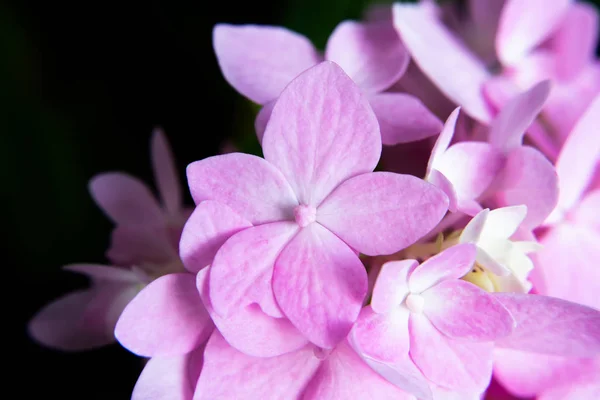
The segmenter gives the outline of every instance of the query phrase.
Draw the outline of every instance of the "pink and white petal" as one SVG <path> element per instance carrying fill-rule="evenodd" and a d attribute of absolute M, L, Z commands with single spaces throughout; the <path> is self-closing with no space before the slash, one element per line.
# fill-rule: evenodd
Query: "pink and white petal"
<path fill-rule="evenodd" d="M 461 142 L 452 146 L 442 155 L 437 159 L 436 167 L 452 184 L 457 195 L 458 199 L 472 200 L 476 199 L 484 193 L 492 184 L 504 166 L 505 158 L 502 153 L 487 143 L 481 142 Z"/>
<path fill-rule="evenodd" d="M 196 381 L 190 377 L 190 363 L 196 361 L 197 357 L 201 359 L 204 350 L 204 346 L 201 347 L 187 354 L 171 356 L 161 356 L 151 358 L 146 364 L 136 383 L 132 393 L 131 400 L 192 400 Z"/>
<path fill-rule="evenodd" d="M 386 364 L 392 364 L 400 362 L 408 355 L 409 347 L 408 322 L 409 314 L 407 307 L 399 306 L 385 314 L 378 314 L 369 306 L 362 309 L 357 321 L 354 325 L 350 334 L 350 340 L 353 346 L 360 355 Z"/>
<path fill-rule="evenodd" d="M 412 313 L 409 320 L 409 328 L 411 344 L 410 355 L 412 359 L 425 376 L 434 383 L 449 389 L 470 392 L 483 392 L 490 382 L 492 371 L 492 358 L 493 342 L 480 342 L 458 341 L 447 337 L 438 331 L 430 322 L 425 315 Z"/>
<path fill-rule="evenodd" d="M 437 168 L 438 161 L 448 148 L 453 138 L 455 132 L 460 111 L 460 107 L 457 107 L 450 115 L 447 119 L 440 134 L 437 139 L 431 152 L 431 156 L 428 162 L 427 171 L 427 175 L 429 175 L 430 171 Z"/>
<path fill-rule="evenodd" d="M 600 383 L 598 383 L 596 378 L 596 381 L 589 381 L 566 384 L 559 387 L 553 387 L 543 392 L 538 398 L 540 400 L 566 400 L 570 399 L 593 400 L 600 398 Z"/>
<path fill-rule="evenodd" d="M 549 36 L 558 26 L 565 15 L 572 2 L 571 0 L 557 0 L 548 8 L 545 0 L 531 0 L 527 1 L 515 0 L 507 0 L 501 14 L 496 39 L 496 52 L 501 62 L 507 66 L 514 65 L 522 59 L 536 46 Z"/>
<path fill-rule="evenodd" d="M 420 293 L 443 281 L 458 279 L 466 274 L 472 266 L 475 261 L 476 253 L 476 248 L 473 244 L 465 243 L 453 246 L 434 256 L 428 259 L 413 271 L 409 279 L 409 287 L 411 292 L 416 293 Z"/>
<path fill-rule="evenodd" d="M 512 293 L 494 293 L 493 295 L 508 309 L 517 323 L 516 327 L 511 335 L 496 342 L 497 347 L 527 351 L 544 354 L 574 357 L 592 357 L 600 354 L 600 311 L 581 305 L 556 298 L 538 295 L 532 295 Z"/>
<path fill-rule="evenodd" d="M 164 276 L 152 282 L 139 293 L 126 307 L 118 321 L 115 328 L 115 336 L 120 343 L 133 353 L 144 356 L 164 356 L 184 354 L 194 349 L 204 342 L 213 329 L 213 325 L 207 312 L 202 303 L 196 287 L 194 274 L 178 273 Z"/>
<path fill-rule="evenodd" d="M 115 283 L 125 283 L 136 284 L 141 283 L 140 280 L 139 275 L 129 269 L 97 264 L 70 264 L 63 267 L 64 270 L 83 274 L 89 276 L 94 282 L 105 281 L 111 281 Z"/>
<path fill-rule="evenodd" d="M 212 157 L 191 163 L 187 168 L 187 176 L 191 194 L 196 204 L 206 200 L 215 200 L 230 207 L 238 214 L 254 224 L 260 224 L 293 218 L 293 208 L 299 204 L 292 189 L 280 171 L 262 158 L 247 154 L 239 153 L 231 153 Z"/>
<path fill-rule="evenodd" d="M 527 206 L 528 213 L 523 223 L 524 226 L 532 229 L 540 225 L 555 207 L 558 199 L 558 177 L 553 166 L 544 155 L 534 148 L 527 146 L 523 146 L 510 152 L 504 169 L 502 173 L 502 187 L 496 195 L 495 200 L 499 207 L 523 204 Z"/>
<path fill-rule="evenodd" d="M 125 225 L 126 224 L 147 224 L 160 223 L 164 222 L 164 214 L 157 201 L 146 184 L 138 179 L 125 173 L 113 172 L 96 175 L 89 181 L 89 190 L 94 201 L 115 224 Z"/>
<path fill-rule="evenodd" d="M 354 82 L 366 92 L 371 93 L 377 93 L 383 91 L 399 80 L 406 70 L 410 60 L 410 56 L 400 40 L 399 36 L 391 23 L 387 22 L 370 22 L 362 23 L 348 20 L 340 23 L 334 30 L 327 42 L 325 53 L 325 58 L 336 63 L 351 77 Z"/>
<path fill-rule="evenodd" d="M 414 396 L 400 389 L 384 379 L 363 362 L 345 340 L 337 346 L 335 350 L 324 360 L 307 387 L 302 397 L 303 400 L 311 400 L 330 399 L 335 400 L 354 399 L 409 400 L 417 400 Z"/>
<path fill-rule="evenodd" d="M 598 12 L 592 5 L 584 3 L 578 2 L 570 6 L 559 27 L 552 37 L 552 46 L 557 55 L 557 72 L 560 77 L 565 80 L 574 79 L 577 75 L 594 56 L 598 35 Z"/>
<path fill-rule="evenodd" d="M 443 281 L 427 290 L 422 295 L 424 299 L 424 313 L 430 321 L 440 332 L 449 337 L 457 339 L 465 339 L 478 342 L 495 340 L 509 335 L 513 330 L 515 323 L 511 315 L 504 306 L 487 292 L 468 282 L 460 280 L 453 281 Z"/>
<path fill-rule="evenodd" d="M 276 101 L 272 101 L 265 104 L 260 110 L 257 115 L 255 120 L 254 125 L 258 140 L 261 144 L 263 138 L 266 127 L 270 119 L 272 111 Z"/>
<path fill-rule="evenodd" d="M 165 264 L 178 259 L 177 244 L 169 236 L 169 228 L 164 224 L 157 225 L 119 225 L 111 232 L 111 243 L 109 248 L 106 253 L 106 257 L 117 265 L 122 265 L 126 266 L 139 265 L 146 263 L 161 264 Z"/>
<path fill-rule="evenodd" d="M 462 232 L 459 239 L 460 243 L 474 243 L 478 242 L 481 236 L 487 221 L 490 211 L 489 209 L 484 209 L 474 216 L 471 220 L 465 227 Z"/>
<path fill-rule="evenodd" d="M 153 133 L 151 143 L 151 151 L 153 171 L 161 199 L 164 206 L 168 213 L 174 216 L 177 215 L 182 207 L 182 190 L 174 158 L 167 139 L 162 129 L 156 128 Z"/>
<path fill-rule="evenodd" d="M 597 128 L 600 123 L 600 95 L 598 95 L 578 121 L 564 144 L 556 163 L 556 171 L 558 175 L 560 189 L 557 207 L 560 213 L 567 213 L 582 196 L 594 175 L 596 167 L 600 161 L 600 136 Z"/>
<path fill-rule="evenodd" d="M 378 124 L 367 98 L 353 81 L 335 63 L 326 61 L 310 69 L 296 78 L 282 93 L 274 107 L 262 141 L 265 159 L 277 167 L 287 179 L 297 196 L 300 203 L 317 207 L 337 185 L 349 178 L 363 173 L 370 172 L 375 168 L 381 154 L 381 140 Z M 264 189 L 259 185 L 262 194 Z"/>
<path fill-rule="evenodd" d="M 214 257 L 225 241 L 238 232 L 244 229 L 251 227 L 251 223 L 236 213 L 229 207 L 215 201 L 208 200 L 200 203 L 189 218 L 184 226 L 179 244 L 179 253 L 183 263 L 187 270 L 193 273 L 196 273 L 213 262 Z"/>
<path fill-rule="evenodd" d="M 299 350 L 275 357 L 263 358 L 249 356 L 236 350 L 228 344 L 218 331 L 215 331 L 209 340 L 204 355 L 204 364 L 194 394 L 194 400 L 235 399 L 295 399 L 300 397 L 304 389 L 315 373 L 321 362 L 314 354 L 314 346 L 306 346 Z"/>
<path fill-rule="evenodd" d="M 237 309 L 256 302 L 266 314 L 275 317 L 283 316 L 274 297 L 272 283 L 275 262 L 284 248 L 298 231 L 298 225 L 292 222 L 276 222 L 246 229 L 239 232 L 226 241 L 217 253 L 211 267 L 210 278 L 210 299 L 215 312 L 224 317 L 231 316 Z"/>
<path fill-rule="evenodd" d="M 486 222 L 481 233 L 482 237 L 510 238 L 517 230 L 526 217 L 528 211 L 526 205 L 517 205 L 515 206 L 511 206 L 499 208 L 490 211 L 487 215 Z"/>
<path fill-rule="evenodd" d="M 421 69 L 437 86 L 450 99 L 463 108 L 466 113 L 480 122 L 490 122 L 491 114 L 482 93 L 483 84 L 489 79 L 490 75 L 482 61 L 478 59 L 440 21 L 423 7 L 409 4 L 397 3 L 393 5 L 394 24 L 413 59 Z"/>
<path fill-rule="evenodd" d="M 597 212 L 600 208 L 600 187 L 588 193 L 579 204 L 575 211 L 571 214 L 571 218 L 579 225 L 586 226 L 600 233 L 600 214 Z"/>
<path fill-rule="evenodd" d="M 391 145 L 416 141 L 438 134 L 442 129 L 443 126 L 440 120 L 430 111 L 426 107 L 417 97 L 404 93 L 397 93 L 387 92 L 385 93 L 380 93 L 370 96 L 370 104 L 377 117 L 381 131 L 382 143 L 385 145 Z"/>
<path fill-rule="evenodd" d="M 272 357 L 298 350 L 308 344 L 308 340 L 295 328 L 287 318 L 274 318 L 264 313 L 256 303 L 238 309 L 228 317 L 224 318 L 215 313 L 210 302 L 209 291 L 210 290 L 208 278 L 210 267 L 200 271 L 197 276 L 197 287 L 203 302 L 216 327 L 230 345 L 249 356 L 264 357 Z"/>
<path fill-rule="evenodd" d="M 312 44 L 306 37 L 282 27 L 270 26 L 217 24 L 213 31 L 213 46 L 222 72 L 225 78 L 236 90 L 256 103 L 264 104 L 277 98 L 281 92 L 298 74 L 320 62 L 321 58 L 317 51 Z"/>
<path fill-rule="evenodd" d="M 458 209 L 458 200 L 456 192 L 452 183 L 446 178 L 444 174 L 435 169 L 429 171 L 427 178 L 427 181 L 440 189 L 445 193 L 449 200 L 448 210 L 451 212 L 456 212 Z M 468 201 L 463 201 L 463 207 Z"/>
<path fill-rule="evenodd" d="M 550 93 L 551 85 L 550 80 L 545 80 L 538 83 L 534 86 L 526 91 L 520 93 L 510 99 L 501 109 L 499 113 L 490 125 L 489 138 L 489 143 L 496 148 L 504 152 L 506 152 L 522 145 L 523 137 L 528 128 L 536 118 L 542 109 Z"/>
<path fill-rule="evenodd" d="M 392 261 L 385 263 L 382 267 L 374 287 L 370 305 L 376 313 L 383 314 L 388 312 L 400 305 L 409 292 L 408 283 L 408 277 L 418 265 L 417 260 L 401 260 L 399 261 Z"/>
<path fill-rule="evenodd" d="M 333 232 L 351 247 L 367 255 L 392 254 L 414 243 L 433 229 L 446 213 L 449 201 L 445 193 L 432 184 L 410 175 L 403 175 L 386 172 L 375 172 L 354 177 L 339 185 L 317 210 L 317 221 Z"/>
<path fill-rule="evenodd" d="M 354 251 L 332 233 L 317 223 L 312 223 L 300 231 L 281 253 L 276 262 L 273 277 L 273 288 L 277 302 L 286 316 L 311 342 L 322 348 L 332 348 L 346 337 L 357 318 L 367 291 L 367 272 Z"/>

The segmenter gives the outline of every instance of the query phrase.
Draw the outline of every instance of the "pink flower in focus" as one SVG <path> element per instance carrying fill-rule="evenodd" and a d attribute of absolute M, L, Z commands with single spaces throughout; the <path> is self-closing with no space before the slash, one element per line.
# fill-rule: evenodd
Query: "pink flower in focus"
<path fill-rule="evenodd" d="M 447 209 L 447 198 L 440 190 L 415 177 L 382 172 L 372 173 L 381 153 L 381 143 L 376 119 L 365 97 L 348 76 L 333 62 L 324 62 L 301 74 L 282 92 L 274 107 L 263 138 L 264 159 L 240 153 L 217 156 L 193 163 L 188 168 L 188 181 L 195 203 L 212 199 L 226 205 L 253 225 L 233 235 L 217 252 L 210 270 L 210 301 L 215 312 L 224 317 L 254 302 L 269 316 L 277 318 L 285 317 L 312 342 L 321 347 L 332 348 L 345 337 L 358 314 L 367 290 L 367 274 L 356 253 L 374 254 L 390 254 L 412 244 L 436 225 Z"/>

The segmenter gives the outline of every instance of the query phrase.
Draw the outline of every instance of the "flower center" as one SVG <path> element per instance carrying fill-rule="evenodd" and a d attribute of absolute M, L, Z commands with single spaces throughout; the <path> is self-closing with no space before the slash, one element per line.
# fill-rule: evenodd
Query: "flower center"
<path fill-rule="evenodd" d="M 422 313 L 424 306 L 424 299 L 421 295 L 417 294 L 409 294 L 406 299 L 406 305 L 407 307 L 411 312 L 419 314 Z"/>
<path fill-rule="evenodd" d="M 316 220 L 316 213 L 317 211 L 315 207 L 301 204 L 294 208 L 294 214 L 296 223 L 301 227 L 305 227 Z"/>
<path fill-rule="evenodd" d="M 476 262 L 469 272 L 464 276 L 461 279 L 471 283 L 488 292 L 496 292 L 500 291 L 497 286 L 496 275 L 488 271 L 483 267 Z"/>

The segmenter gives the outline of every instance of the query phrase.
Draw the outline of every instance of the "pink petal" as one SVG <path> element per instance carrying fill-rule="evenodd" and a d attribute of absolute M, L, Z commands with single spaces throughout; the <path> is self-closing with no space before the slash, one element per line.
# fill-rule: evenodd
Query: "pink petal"
<path fill-rule="evenodd" d="M 204 365 L 197 384 L 193 400 L 236 399 L 298 399 L 305 387 L 316 371 L 321 361 L 313 355 L 314 346 L 307 346 L 299 350 L 276 357 L 262 358 L 248 356 L 229 346 L 219 332 L 215 331 L 208 342 L 204 355 Z"/>
<path fill-rule="evenodd" d="M 579 2 L 571 5 L 565 15 L 558 29 L 552 37 L 552 46 L 556 52 L 557 66 L 559 76 L 565 80 L 574 79 L 577 75 L 593 57 L 595 50 L 598 37 L 598 11 L 591 5 Z"/>
<path fill-rule="evenodd" d="M 504 0 L 469 0 L 467 1 L 469 13 L 474 24 L 477 28 L 478 35 L 483 36 L 485 39 L 492 38 L 496 35 L 497 28 L 501 11 L 504 4 Z"/>
<path fill-rule="evenodd" d="M 427 173 L 429 174 L 431 170 L 436 169 L 438 161 L 448 148 L 453 138 L 455 132 L 460 111 L 460 107 L 458 107 L 450 114 L 445 123 L 441 132 L 437 139 L 431 152 L 431 155 L 428 162 Z"/>
<path fill-rule="evenodd" d="M 437 170 L 433 169 L 428 172 L 427 181 L 440 189 L 445 193 L 449 200 L 449 204 L 448 209 L 451 212 L 456 212 L 458 208 L 458 200 L 456 192 L 452 183 L 446 176 Z"/>
<path fill-rule="evenodd" d="M 285 87 L 289 83 L 300 73 L 316 64 L 320 61 L 320 57 L 311 42 L 301 35 L 281 27 L 250 25 L 237 26 L 226 24 L 217 24 L 213 31 L 213 46 L 222 72 L 225 78 L 236 90 L 256 103 L 263 104 L 275 99 Z"/>
<path fill-rule="evenodd" d="M 569 384 L 558 387 L 551 388 L 538 397 L 539 400 L 566 400 L 571 399 L 594 400 L 600 398 L 600 383 L 597 382 L 597 377 L 596 380 L 582 383 Z"/>
<path fill-rule="evenodd" d="M 145 288 L 128 304 L 118 321 L 115 330 L 115 335 L 118 341 L 131 352 L 144 356 L 165 356 L 183 354 L 192 350 L 204 342 L 212 330 L 213 326 L 209 316 L 202 303 L 196 288 L 194 274 L 179 273 L 164 276 L 152 282 Z"/>
<path fill-rule="evenodd" d="M 129 269 L 96 264 L 71 264 L 63 267 L 64 270 L 84 274 L 91 278 L 94 282 L 109 281 L 112 283 L 137 284 L 141 283 L 139 275 Z"/>
<path fill-rule="evenodd" d="M 274 317 L 283 317 L 273 294 L 272 281 L 275 262 L 286 245 L 298 231 L 298 225 L 291 222 L 278 222 L 249 228 L 239 232 L 230 238 L 217 253 L 212 264 L 210 275 L 210 299 L 215 312 L 224 317 L 230 316 L 236 310 L 244 306 L 254 303 L 259 304 L 265 313 Z"/>
<path fill-rule="evenodd" d="M 187 270 L 194 273 L 211 264 L 217 252 L 227 239 L 242 230 L 251 227 L 252 224 L 237 214 L 230 208 L 220 203 L 211 200 L 201 202 L 196 208 L 184 226 L 179 244 L 180 256 Z"/>
<path fill-rule="evenodd" d="M 322 364 L 308 385 L 302 399 L 311 400 L 330 399 L 334 400 L 355 399 L 400 400 L 415 400 L 414 396 L 401 390 L 381 377 L 364 363 L 345 341 L 339 344 L 336 348 Z"/>
<path fill-rule="evenodd" d="M 160 196 L 165 208 L 171 215 L 175 216 L 180 211 L 182 204 L 182 198 L 181 187 L 175 161 L 170 147 L 164 132 L 160 129 L 155 129 L 152 137 L 151 150 L 154 176 L 158 187 Z"/>
<path fill-rule="evenodd" d="M 190 353 L 181 355 L 171 356 L 153 357 L 147 362 L 134 387 L 131 400 L 192 400 L 194 388 L 197 382 L 191 379 L 189 371 L 191 362 L 201 361 L 204 348 L 203 346 Z"/>
<path fill-rule="evenodd" d="M 164 224 L 157 225 L 120 225 L 115 228 L 111 234 L 111 243 L 110 247 L 105 254 L 114 264 L 127 266 L 136 265 L 140 265 L 145 263 L 162 264 L 167 264 L 179 258 L 176 245 L 169 236 L 169 228 Z"/>
<path fill-rule="evenodd" d="M 558 197 L 558 178 L 553 166 L 539 151 L 531 147 L 524 146 L 510 151 L 503 174 L 503 189 L 497 195 L 496 200 L 500 207 L 523 204 L 527 206 L 528 213 L 523 224 L 527 227 L 534 228 L 540 225 L 555 207 Z"/>
<path fill-rule="evenodd" d="M 374 93 L 380 92 L 388 88 L 400 78 L 407 68 L 410 58 L 399 37 L 392 25 L 386 22 L 375 22 L 361 23 L 353 21 L 343 21 L 335 29 L 328 40 L 325 53 L 326 59 L 337 63 L 352 78 L 354 82 L 367 92 Z"/>
<path fill-rule="evenodd" d="M 598 95 L 579 120 L 565 142 L 556 163 L 556 171 L 559 179 L 560 189 L 557 207 L 559 212 L 568 212 L 582 196 L 594 175 L 596 166 L 600 160 L 600 136 L 597 128 L 600 122 L 600 95 Z"/>
<path fill-rule="evenodd" d="M 274 107 L 262 142 L 265 159 L 277 166 L 290 183 L 300 203 L 316 207 L 339 184 L 350 177 L 371 171 L 375 168 L 381 152 L 381 141 L 377 121 L 366 97 L 351 79 L 334 62 L 323 62 L 297 77 L 282 93 Z M 260 193 L 266 190 L 259 184 Z"/>
<path fill-rule="evenodd" d="M 444 175 L 452 184 L 458 198 L 459 203 L 463 200 L 472 200 L 476 199 L 486 191 L 497 177 L 504 165 L 505 157 L 497 150 L 487 143 L 481 142 L 461 142 L 452 146 L 442 155 L 437 160 L 436 164 L 436 169 Z"/>
<path fill-rule="evenodd" d="M 289 319 L 310 341 L 323 348 L 331 348 L 345 338 L 359 314 L 367 289 L 367 276 L 365 268 L 352 249 L 330 232 L 317 223 L 313 223 L 302 229 L 284 249 L 277 260 L 273 276 L 273 288 L 278 304 Z"/>
<path fill-rule="evenodd" d="M 261 108 L 256 117 L 254 124 L 258 140 L 262 143 L 262 141 L 267 124 L 270 119 L 272 111 L 276 101 L 272 101 L 267 103 Z"/>
<path fill-rule="evenodd" d="M 409 4 L 396 3 L 393 7 L 394 19 L 394 24 L 414 60 L 425 74 L 436 84 L 441 91 L 453 101 L 464 108 L 469 115 L 482 122 L 487 122 L 491 119 L 491 115 L 481 91 L 484 83 L 490 76 L 482 62 L 475 57 L 445 26 L 428 12 L 425 8 Z"/>
<path fill-rule="evenodd" d="M 426 107 L 419 99 L 411 95 L 403 93 L 391 93 L 387 92 L 373 95 L 370 98 L 370 104 L 378 119 L 381 131 L 382 141 L 383 145 L 392 145 L 420 140 L 437 134 L 441 131 L 443 126 L 440 120 L 430 111 Z"/>
<path fill-rule="evenodd" d="M 600 354 L 600 311 L 556 298 L 537 295 L 529 295 L 513 293 L 495 293 L 494 295 L 511 313 L 518 324 L 511 335 L 496 342 L 498 347 L 529 351 L 544 354 L 577 357 L 589 357 Z"/>
<path fill-rule="evenodd" d="M 506 65 L 514 65 L 530 52 L 534 47 L 542 42 L 558 25 L 571 4 L 572 0 L 555 0 L 549 8 L 545 0 L 531 0 L 527 1 L 517 0 L 506 0 L 500 19 L 496 41 L 496 51 L 501 62 Z"/>
<path fill-rule="evenodd" d="M 196 204 L 206 200 L 214 200 L 230 207 L 237 213 L 248 220 L 253 224 L 259 224 L 293 218 L 293 208 L 299 204 L 290 186 L 281 173 L 273 165 L 258 157 L 241 153 L 231 153 L 212 157 L 191 163 L 187 168 L 187 176 L 190 190 Z"/>
<path fill-rule="evenodd" d="M 71 293 L 64 296 L 47 305 L 36 313 L 28 325 L 28 332 L 31 337 L 45 346 L 64 351 L 81 351 L 101 347 L 115 342 L 114 327 L 117 319 L 128 302 L 134 297 L 137 292 L 135 285 L 114 282 L 109 284 L 95 285 L 90 289 Z"/>
<path fill-rule="evenodd" d="M 442 252 L 430 258 L 423 263 L 412 272 L 409 279 L 409 287 L 411 292 L 416 293 L 420 293 L 437 284 L 442 281 L 453 279 L 457 279 L 465 275 L 472 266 L 475 260 L 476 252 L 476 247 L 468 243 L 453 246 Z"/>
<path fill-rule="evenodd" d="M 460 280 L 444 281 L 434 286 L 423 293 L 424 303 L 424 313 L 433 325 L 441 332 L 449 337 L 459 339 L 466 339 L 474 341 L 491 341 L 508 335 L 513 331 L 514 321 L 510 313 L 505 309 L 503 305 L 486 292 L 471 283 Z"/>
<path fill-rule="evenodd" d="M 572 219 L 579 225 L 587 226 L 599 232 L 600 232 L 600 214 L 596 211 L 600 209 L 600 185 L 595 191 L 590 192 L 582 199 L 577 208 L 572 214 Z"/>
<path fill-rule="evenodd" d="M 396 174 L 387 172 L 376 172 L 357 176 L 340 184 L 318 209 L 317 221 L 327 227 L 349 245 L 360 252 L 368 255 L 391 254 L 411 245 L 434 228 L 448 210 L 448 199 L 444 192 L 433 185 L 413 176 Z"/>
<path fill-rule="evenodd" d="M 164 215 L 157 201 L 147 186 L 138 179 L 127 174 L 123 173 L 114 172 L 97 175 L 89 181 L 89 189 L 93 199 L 96 203 L 115 224 L 145 224 L 160 223 L 164 221 Z"/>
<path fill-rule="evenodd" d="M 521 146 L 523 137 L 527 129 L 532 123 L 541 111 L 550 92 L 551 86 L 549 79 L 540 82 L 527 91 L 520 93 L 511 99 L 503 106 L 498 115 L 493 121 L 490 126 L 489 139 L 490 144 L 496 148 L 503 151 L 507 151 Z"/>
<path fill-rule="evenodd" d="M 269 316 L 262 311 L 258 305 L 254 304 L 235 310 L 231 316 L 224 318 L 215 313 L 212 308 L 209 295 L 209 276 L 210 267 L 200 271 L 197 276 L 197 287 L 203 302 L 212 320 L 219 331 L 231 346 L 250 356 L 265 357 L 271 357 L 295 351 L 305 346 L 308 342 L 304 337 L 291 323 L 287 318 L 276 318 Z"/>
<path fill-rule="evenodd" d="M 411 343 L 410 354 L 412 359 L 426 377 L 436 384 L 451 389 L 470 392 L 475 391 L 482 392 L 489 383 L 492 371 L 492 357 L 493 343 L 480 343 L 452 340 L 439 332 L 424 315 L 412 313 L 410 317 L 409 328 Z"/>
<path fill-rule="evenodd" d="M 408 283 L 408 277 L 419 263 L 415 260 L 402 260 L 400 261 L 391 261 L 384 264 L 380 272 L 374 287 L 371 302 L 371 306 L 376 313 L 386 313 L 401 304 L 409 292 Z"/>

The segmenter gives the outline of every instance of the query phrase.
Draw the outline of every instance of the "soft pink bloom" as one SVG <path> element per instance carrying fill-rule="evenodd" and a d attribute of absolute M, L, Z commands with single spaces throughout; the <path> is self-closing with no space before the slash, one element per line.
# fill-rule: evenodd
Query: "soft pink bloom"
<path fill-rule="evenodd" d="M 333 62 L 324 62 L 301 74 L 282 92 L 273 109 L 262 143 L 265 159 L 239 153 L 217 156 L 193 163 L 187 168 L 190 190 L 196 203 L 211 199 L 224 204 L 253 225 L 233 235 L 217 252 L 210 270 L 210 301 L 215 312 L 226 318 L 237 309 L 255 303 L 269 316 L 277 318 L 285 317 L 312 342 L 322 347 L 332 348 L 345 337 L 358 314 L 367 290 L 367 274 L 356 252 L 372 255 L 393 253 L 413 243 L 432 229 L 447 210 L 447 197 L 437 188 L 415 177 L 382 172 L 371 173 L 380 157 L 381 145 L 377 122 L 366 97 L 348 76 Z M 196 271 L 206 265 L 197 265 Z"/>
<path fill-rule="evenodd" d="M 472 267 L 475 260 L 476 250 L 473 244 L 461 244 L 450 248 L 429 259 L 419 266 L 416 260 L 391 261 L 384 265 L 375 286 L 371 304 L 363 309 L 357 322 L 350 335 L 350 342 L 369 365 L 397 386 L 420 397 L 424 397 L 423 386 L 427 388 L 430 382 L 452 392 L 463 392 L 469 395 L 478 395 L 484 391 L 491 377 L 493 341 L 511 334 L 515 322 L 509 312 L 489 294 L 471 283 L 460 280 Z"/>
<path fill-rule="evenodd" d="M 220 24 L 215 27 L 213 34 L 213 44 L 223 74 L 230 84 L 249 99 L 264 106 L 256 120 L 257 135 L 261 139 L 274 102 L 282 91 L 296 76 L 325 59 L 336 62 L 367 95 L 380 124 L 382 143 L 388 145 L 413 141 L 437 134 L 441 128 L 441 122 L 416 98 L 408 94 L 384 92 L 404 74 L 409 61 L 409 57 L 392 25 L 388 22 L 379 21 L 362 23 L 351 21 L 344 21 L 337 26 L 328 41 L 324 56 L 317 51 L 307 38 L 281 27 L 249 25 L 239 26 Z"/>

